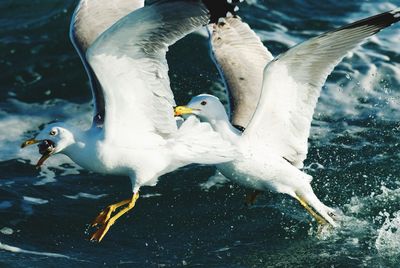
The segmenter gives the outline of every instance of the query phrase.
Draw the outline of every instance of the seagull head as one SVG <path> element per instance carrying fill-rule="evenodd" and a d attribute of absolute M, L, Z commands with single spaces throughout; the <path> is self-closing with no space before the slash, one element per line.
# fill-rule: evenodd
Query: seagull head
<path fill-rule="evenodd" d="M 24 148 L 30 145 L 38 144 L 39 152 L 42 156 L 41 157 L 36 165 L 37 168 L 41 166 L 49 157 L 53 155 L 61 152 L 69 146 L 75 142 L 74 136 L 65 123 L 54 123 L 49 125 L 48 125 L 34 138 L 26 141 L 22 143 L 21 148 Z"/>
<path fill-rule="evenodd" d="M 191 114 L 195 115 L 200 118 L 200 120 L 207 122 L 212 123 L 222 120 L 226 121 L 229 120 L 224 107 L 220 100 L 216 97 L 212 95 L 206 94 L 202 94 L 196 96 L 191 99 L 189 103 L 185 106 L 179 106 L 175 107 L 175 116 L 179 116 Z"/>

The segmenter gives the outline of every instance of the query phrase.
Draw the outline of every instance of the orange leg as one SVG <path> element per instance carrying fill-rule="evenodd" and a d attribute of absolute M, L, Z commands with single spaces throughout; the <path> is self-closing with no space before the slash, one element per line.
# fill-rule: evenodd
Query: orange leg
<path fill-rule="evenodd" d="M 262 192 L 263 191 L 256 190 L 252 191 L 253 192 L 247 194 L 245 200 L 245 204 L 249 206 L 253 205 L 255 203 L 257 196 L 261 194 Z"/>
<path fill-rule="evenodd" d="M 311 208 L 305 200 L 305 199 L 301 197 L 302 196 L 296 194 L 296 197 L 295 197 L 306 210 L 320 225 L 325 225 L 329 223 L 321 216 Z"/>
<path fill-rule="evenodd" d="M 93 241 L 101 242 L 111 226 L 123 215 L 135 207 L 136 201 L 139 197 L 139 193 L 134 193 L 131 199 L 125 200 L 118 203 L 110 206 L 100 213 L 100 214 L 96 219 L 94 222 L 93 226 L 95 226 L 101 223 L 101 227 L 91 236 L 90 240 Z M 117 213 L 113 216 L 111 217 L 112 212 L 114 212 L 117 208 L 122 206 L 124 205 L 127 204 L 127 206 L 123 208 Z M 96 221 L 98 218 L 100 220 Z"/>
<path fill-rule="evenodd" d="M 112 213 L 118 208 L 129 203 L 131 200 L 132 199 L 127 199 L 125 200 L 124 200 L 115 204 L 113 204 L 109 206 L 100 212 L 100 213 L 95 219 L 92 223 L 91 226 L 94 227 L 98 225 L 104 225 L 110 218 Z"/>

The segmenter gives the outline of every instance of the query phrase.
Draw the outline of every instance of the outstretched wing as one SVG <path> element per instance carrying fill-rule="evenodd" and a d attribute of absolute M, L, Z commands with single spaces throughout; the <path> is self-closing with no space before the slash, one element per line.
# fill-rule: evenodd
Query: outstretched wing
<path fill-rule="evenodd" d="M 172 1 L 159 1 L 155 5 L 146 6 L 124 17 L 99 37 L 87 52 L 87 58 L 102 86 L 105 102 L 105 138 L 116 141 L 123 135 L 129 135 L 131 141 L 138 137 L 137 141 L 143 140 L 143 135 L 149 136 L 161 136 L 166 137 L 176 131 L 176 124 L 173 113 L 174 99 L 170 86 L 166 57 L 167 47 L 183 37 L 187 34 L 208 23 L 212 14 L 201 1 Z"/>
<path fill-rule="evenodd" d="M 210 45 L 215 63 L 229 93 L 230 106 L 232 118 L 231 120 L 233 125 L 240 126 L 246 128 L 255 111 L 261 94 L 263 74 L 264 67 L 273 59 L 272 54 L 266 49 L 260 39 L 251 28 L 238 17 L 229 17 L 224 20 L 209 26 L 210 40 Z"/>
<path fill-rule="evenodd" d="M 78 5 L 73 15 L 70 28 L 71 32 L 71 39 L 77 48 L 84 53 L 96 39 L 116 22 L 133 11 L 138 9 L 144 6 L 144 0 L 111 0 L 113 1 L 105 0 L 81 0 Z"/>
<path fill-rule="evenodd" d="M 99 83 L 91 68 L 87 63 L 85 56 L 85 54 L 90 45 L 104 32 L 116 22 L 133 11 L 144 6 L 144 0 L 81 0 L 76 8 L 71 21 L 70 32 L 70 37 L 74 46 L 81 58 L 89 77 L 95 106 L 95 114 L 99 124 L 104 114 L 104 97 Z"/>
<path fill-rule="evenodd" d="M 335 67 L 349 51 L 357 46 L 368 37 L 400 20 L 400 9 L 380 14 L 351 24 L 334 31 L 328 32 L 305 42 L 293 48 L 278 57 L 265 68 L 262 94 L 254 116 L 244 134 L 250 141 L 258 146 L 264 145 L 279 154 L 297 167 L 302 167 L 307 154 L 307 143 L 314 111 L 322 87 L 327 77 Z"/>

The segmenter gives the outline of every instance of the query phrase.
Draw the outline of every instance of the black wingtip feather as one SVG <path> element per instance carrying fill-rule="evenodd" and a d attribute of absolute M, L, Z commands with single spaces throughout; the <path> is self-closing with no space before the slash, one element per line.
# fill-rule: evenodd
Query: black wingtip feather
<path fill-rule="evenodd" d="M 217 23 L 220 18 L 224 18 L 227 17 L 227 14 L 230 13 L 234 16 L 235 16 L 238 9 L 238 5 L 239 3 L 245 1 L 243 0 L 154 0 L 149 2 L 152 4 L 160 4 L 172 2 L 190 2 L 202 4 L 206 7 L 209 13 L 210 17 L 210 23 Z"/>
<path fill-rule="evenodd" d="M 400 21 L 400 8 L 387 12 L 382 13 L 365 19 L 355 22 L 344 27 L 341 29 L 349 29 L 356 28 L 368 25 L 369 26 L 375 26 L 380 29 L 386 28 L 387 27 L 399 21 Z"/>
<path fill-rule="evenodd" d="M 236 9 L 235 11 L 237 4 L 241 1 L 237 0 L 233 0 L 228 2 L 227 0 L 202 0 L 202 1 L 209 11 L 210 13 L 210 22 L 213 23 L 217 22 L 221 18 L 225 18 L 228 12 L 229 12 L 233 15 L 235 15 L 236 11 Z"/>

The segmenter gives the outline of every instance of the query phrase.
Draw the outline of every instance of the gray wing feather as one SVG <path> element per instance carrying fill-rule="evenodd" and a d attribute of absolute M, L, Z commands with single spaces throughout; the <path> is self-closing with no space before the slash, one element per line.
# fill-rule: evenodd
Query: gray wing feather
<path fill-rule="evenodd" d="M 176 125 L 173 114 L 174 97 L 170 87 L 166 57 L 168 47 L 189 33 L 208 23 L 209 19 L 209 12 L 201 2 L 197 1 L 163 1 L 158 4 L 147 6 L 129 14 L 115 24 L 98 38 L 87 52 L 87 57 L 98 77 L 104 91 L 106 111 L 105 126 L 106 136 L 113 137 L 127 133 L 133 135 L 131 130 L 136 129 L 135 133 L 155 133 L 162 136 L 167 136 L 176 131 Z"/>
<path fill-rule="evenodd" d="M 213 57 L 216 64 L 228 90 L 229 96 L 232 119 L 232 123 L 246 128 L 255 111 L 261 92 L 264 67 L 274 58 L 264 46 L 260 39 L 251 28 L 238 17 L 229 17 L 223 21 L 209 26 L 210 38 L 210 43 Z"/>

